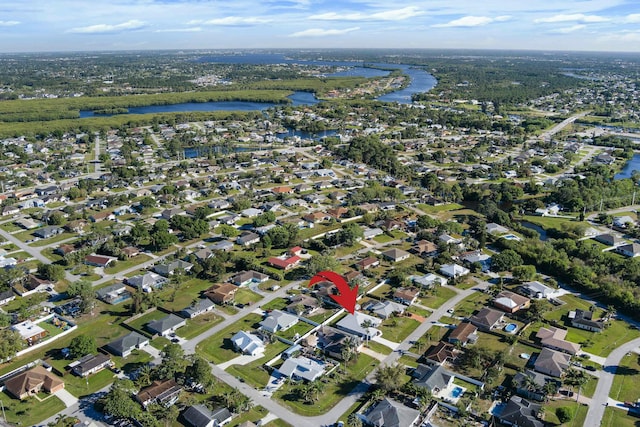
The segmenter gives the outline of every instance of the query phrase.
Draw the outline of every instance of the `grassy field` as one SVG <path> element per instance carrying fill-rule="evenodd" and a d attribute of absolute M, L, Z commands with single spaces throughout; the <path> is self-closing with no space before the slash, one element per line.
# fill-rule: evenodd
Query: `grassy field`
<path fill-rule="evenodd" d="M 57 396 L 41 395 L 46 400 L 38 401 L 35 397 L 31 397 L 22 401 L 11 397 L 5 392 L 0 393 L 4 407 L 4 411 L 8 422 L 25 426 L 33 426 L 62 410 L 66 407 L 64 404 Z"/>
<path fill-rule="evenodd" d="M 400 343 L 412 332 L 419 326 L 420 322 L 408 317 L 392 317 L 383 321 L 383 322 L 379 329 L 382 331 L 382 335 L 384 338 L 394 342 Z"/>
<path fill-rule="evenodd" d="M 491 296 L 487 294 L 479 292 L 476 292 L 466 298 L 455 307 L 454 312 L 456 316 L 468 317 L 473 313 L 483 307 L 486 306 L 491 298 Z"/>
<path fill-rule="evenodd" d="M 195 278 L 184 281 L 173 297 L 173 301 L 171 298 L 173 290 L 167 288 L 167 289 L 160 291 L 160 295 L 165 301 L 162 306 L 163 308 L 174 311 L 178 311 L 191 305 L 195 300 L 199 298 L 201 293 L 210 287 L 213 283 L 206 280 Z"/>
<path fill-rule="evenodd" d="M 251 289 L 241 287 L 237 291 L 235 295 L 234 299 L 237 304 L 252 304 L 256 303 L 262 299 L 262 296 L 250 290 Z"/>
<path fill-rule="evenodd" d="M 199 335 L 222 321 L 223 318 L 213 313 L 206 313 L 191 319 L 187 319 L 187 324 L 176 331 L 177 335 L 185 339 L 191 339 Z"/>
<path fill-rule="evenodd" d="M 588 410 L 588 406 L 575 402 L 560 400 L 547 403 L 544 404 L 545 414 L 545 421 L 555 426 L 570 427 L 579 427 L 583 426 Z M 555 414 L 555 410 L 560 407 L 568 407 L 573 415 L 574 414 L 573 418 L 569 421 L 565 423 L 560 423 L 560 422 Z"/>
<path fill-rule="evenodd" d="M 640 398 L 640 389 L 638 386 L 638 382 L 640 379 L 640 365 L 639 356 L 632 352 L 630 355 L 623 357 L 616 372 L 610 393 L 611 398 L 621 401 L 635 401 Z"/>
<path fill-rule="evenodd" d="M 106 274 L 115 274 L 135 266 L 151 259 L 151 257 L 145 254 L 140 254 L 136 256 L 123 261 L 117 260 L 114 266 L 104 269 Z"/>
<path fill-rule="evenodd" d="M 605 413 L 601 423 L 601 427 L 637 427 L 639 423 L 638 418 L 633 417 L 628 415 L 626 411 L 610 407 L 605 408 Z"/>
<path fill-rule="evenodd" d="M 433 289 L 435 290 L 429 292 L 428 296 L 421 298 L 421 304 L 430 308 L 436 309 L 438 308 L 447 301 L 456 295 L 456 292 L 451 289 L 443 287 L 437 287 Z"/>
<path fill-rule="evenodd" d="M 417 204 L 418 209 L 419 209 L 425 213 L 430 214 L 434 214 L 449 211 L 457 210 L 463 208 L 463 206 L 459 204 L 455 203 L 446 204 L 435 206 L 424 204 Z"/>
<path fill-rule="evenodd" d="M 388 355 L 392 353 L 392 349 L 382 344 L 375 341 L 368 341 L 366 345 L 367 347 L 371 349 L 371 350 L 384 355 Z"/>
<path fill-rule="evenodd" d="M 297 324 L 290 328 L 285 331 L 281 331 L 276 334 L 286 339 L 293 340 L 294 336 L 297 334 L 301 336 L 310 331 L 314 327 L 306 322 L 299 321 Z"/>
<path fill-rule="evenodd" d="M 299 397 L 296 391 L 296 386 L 289 384 L 285 384 L 273 395 L 277 400 L 286 407 L 299 414 L 306 416 L 314 416 L 322 414 L 326 412 L 345 396 L 369 373 L 378 365 L 377 361 L 373 358 L 364 354 L 360 354 L 356 362 L 345 366 L 346 372 L 345 377 L 336 379 L 328 380 L 322 393 L 322 398 L 317 401 L 313 404 L 304 403 Z"/>
<path fill-rule="evenodd" d="M 138 330 L 147 332 L 144 326 L 148 323 L 152 321 L 160 319 L 168 315 L 164 312 L 159 310 L 155 310 L 148 313 L 128 323 L 129 326 Z"/>
<path fill-rule="evenodd" d="M 240 355 L 233 348 L 230 338 L 237 332 L 242 330 L 249 331 L 257 328 L 259 323 L 263 318 L 256 314 L 250 314 L 234 324 L 223 329 L 216 334 L 210 337 L 198 344 L 197 349 L 199 353 L 208 360 L 214 363 L 221 363 L 232 359 Z"/>
<path fill-rule="evenodd" d="M 45 246 L 65 240 L 77 237 L 79 235 L 76 233 L 64 232 L 50 238 L 44 239 L 39 240 L 28 245 L 30 246 L 35 247 L 40 247 Z"/>
<path fill-rule="evenodd" d="M 284 310 L 284 308 L 288 305 L 288 301 L 286 299 L 282 298 L 275 298 L 275 299 L 266 304 L 262 305 L 261 308 L 266 311 L 271 310 Z"/>

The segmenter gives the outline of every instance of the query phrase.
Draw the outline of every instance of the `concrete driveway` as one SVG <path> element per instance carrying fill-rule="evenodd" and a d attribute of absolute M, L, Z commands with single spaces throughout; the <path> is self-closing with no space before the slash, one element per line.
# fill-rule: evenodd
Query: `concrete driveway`
<path fill-rule="evenodd" d="M 55 395 L 64 403 L 67 408 L 72 406 L 78 403 L 78 398 L 77 398 L 70 393 L 65 389 L 63 389 L 56 392 Z"/>

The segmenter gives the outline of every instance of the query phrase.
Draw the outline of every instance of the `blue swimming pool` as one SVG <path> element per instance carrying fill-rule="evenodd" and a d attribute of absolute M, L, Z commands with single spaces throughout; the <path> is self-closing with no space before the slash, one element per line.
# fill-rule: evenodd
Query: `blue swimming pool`
<path fill-rule="evenodd" d="M 504 331 L 509 332 L 509 333 L 514 332 L 517 328 L 518 327 L 516 324 L 510 323 L 504 327 Z"/>
<path fill-rule="evenodd" d="M 462 394 L 464 390 L 460 387 L 455 387 L 451 392 L 451 397 L 456 398 L 457 398 Z"/>

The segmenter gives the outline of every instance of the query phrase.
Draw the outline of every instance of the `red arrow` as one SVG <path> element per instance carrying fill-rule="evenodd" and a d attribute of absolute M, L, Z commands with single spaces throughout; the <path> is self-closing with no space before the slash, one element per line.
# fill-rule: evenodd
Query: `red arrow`
<path fill-rule="evenodd" d="M 311 278 L 309 285 L 310 287 L 319 282 L 328 281 L 334 284 L 337 288 L 339 292 L 339 295 L 329 295 L 332 299 L 346 310 L 352 314 L 354 314 L 358 291 L 358 287 L 357 283 L 353 290 L 342 276 L 332 271 L 321 271 Z"/>

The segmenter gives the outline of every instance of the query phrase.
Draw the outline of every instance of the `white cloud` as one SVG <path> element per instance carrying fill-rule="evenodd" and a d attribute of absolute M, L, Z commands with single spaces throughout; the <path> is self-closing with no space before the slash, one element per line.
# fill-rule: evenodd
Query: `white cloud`
<path fill-rule="evenodd" d="M 445 23 L 432 25 L 432 27 L 440 28 L 455 27 L 474 27 L 486 25 L 493 22 L 502 22 L 511 18 L 508 16 L 501 16 L 494 18 L 483 16 L 467 16 Z"/>
<path fill-rule="evenodd" d="M 338 35 L 346 34 L 361 29 L 358 27 L 350 27 L 352 28 L 340 29 L 326 29 L 314 28 L 290 34 L 289 37 L 318 37 Z"/>
<path fill-rule="evenodd" d="M 204 21 L 190 21 L 189 25 L 190 24 L 195 24 L 200 23 L 206 25 L 235 26 L 241 26 L 261 24 L 268 23 L 272 21 L 264 18 L 253 17 L 229 16 L 222 18 L 217 18 Z"/>
<path fill-rule="evenodd" d="M 143 21 L 135 20 L 131 20 L 129 21 L 114 25 L 110 24 L 100 24 L 83 27 L 72 28 L 67 32 L 73 33 L 96 34 L 101 34 L 112 33 L 137 30 L 145 28 L 148 24 Z"/>
<path fill-rule="evenodd" d="M 188 28 L 184 28 L 166 29 L 162 29 L 154 31 L 157 33 L 169 33 L 173 32 L 177 33 L 198 32 L 202 31 L 202 27 L 190 27 Z"/>
<path fill-rule="evenodd" d="M 609 18 L 604 17 L 596 15 L 574 14 L 560 14 L 545 18 L 540 18 L 533 21 L 536 23 L 547 23 L 570 22 L 576 22 L 591 23 L 604 22 L 609 21 Z"/>
<path fill-rule="evenodd" d="M 553 33 L 566 34 L 581 30 L 586 28 L 586 25 L 582 24 L 578 24 L 568 27 L 559 28 L 551 31 Z"/>
<path fill-rule="evenodd" d="M 634 42 L 640 43 L 640 31 L 622 31 L 624 32 L 612 33 L 599 37 L 599 41 L 612 42 Z"/>
<path fill-rule="evenodd" d="M 18 21 L 4 21 L 0 20 L 0 27 L 6 27 L 19 25 L 21 23 Z"/>
<path fill-rule="evenodd" d="M 635 13 L 637 14 L 631 14 L 626 16 L 623 21 L 625 23 L 640 23 L 640 13 Z"/>
<path fill-rule="evenodd" d="M 314 20 L 323 20 L 360 21 L 398 21 L 407 19 L 424 14 L 425 13 L 415 6 L 410 6 L 400 9 L 396 9 L 373 13 L 364 13 L 360 12 L 344 13 L 330 12 L 311 16 L 307 19 Z"/>

